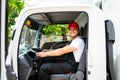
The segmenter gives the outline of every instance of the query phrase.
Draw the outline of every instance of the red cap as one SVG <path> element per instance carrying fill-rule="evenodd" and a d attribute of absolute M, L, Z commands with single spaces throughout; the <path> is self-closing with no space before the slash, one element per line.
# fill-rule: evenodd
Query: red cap
<path fill-rule="evenodd" d="M 68 29 L 79 29 L 79 25 L 75 22 L 71 22 L 68 26 Z"/>

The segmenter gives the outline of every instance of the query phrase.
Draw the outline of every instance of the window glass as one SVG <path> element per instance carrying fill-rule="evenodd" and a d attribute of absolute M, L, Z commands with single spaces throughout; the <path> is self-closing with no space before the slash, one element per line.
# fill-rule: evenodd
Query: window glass
<path fill-rule="evenodd" d="M 43 45 L 47 43 L 49 44 L 50 42 L 52 45 L 53 41 L 55 44 L 55 42 L 66 41 L 70 41 L 71 39 L 69 35 L 68 29 L 67 28 L 68 24 L 56 24 L 52 25 L 47 25 L 42 28 L 41 32 L 42 32 L 40 44 L 40 48 L 41 47 L 45 46 Z"/>
<path fill-rule="evenodd" d="M 19 54 L 23 54 L 27 52 L 33 45 L 34 43 L 36 32 L 37 31 L 33 29 L 28 27 L 29 26 L 24 25 L 21 35 L 20 40 L 19 50 Z M 32 26 L 31 25 L 31 27 L 32 27 Z"/>

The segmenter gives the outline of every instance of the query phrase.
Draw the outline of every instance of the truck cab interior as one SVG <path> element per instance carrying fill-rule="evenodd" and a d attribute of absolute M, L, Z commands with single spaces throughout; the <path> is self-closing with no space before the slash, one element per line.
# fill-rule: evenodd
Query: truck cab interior
<path fill-rule="evenodd" d="M 88 15 L 84 12 L 52 12 L 50 13 L 39 13 L 28 16 L 25 22 L 24 22 L 19 41 L 18 56 L 18 79 L 21 80 L 37 80 L 37 74 L 38 70 L 42 63 L 42 59 L 36 57 L 36 53 L 41 51 L 45 49 L 55 49 L 68 45 L 71 40 L 70 36 L 69 35 L 67 27 L 69 23 L 74 21 L 78 23 L 80 27 L 81 36 L 85 42 L 86 44 L 86 46 L 82 55 L 82 57 L 79 62 L 78 68 L 76 72 L 71 74 L 51 74 L 51 80 L 87 80 L 86 77 L 86 57 L 87 41 L 88 37 L 87 32 L 88 32 L 87 28 L 88 24 Z M 65 58 L 65 55 L 61 56 L 58 58 Z"/>

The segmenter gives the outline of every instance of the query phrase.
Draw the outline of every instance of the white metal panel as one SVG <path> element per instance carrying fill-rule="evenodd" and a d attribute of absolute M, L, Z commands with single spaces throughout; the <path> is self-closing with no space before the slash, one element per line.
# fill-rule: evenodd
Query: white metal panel
<path fill-rule="evenodd" d="M 108 19 L 110 19 L 113 23 L 115 30 L 115 42 L 113 47 L 113 51 L 114 55 L 120 55 L 120 0 L 103 0 L 103 13 L 105 14 L 105 18 Z"/>
<path fill-rule="evenodd" d="M 29 6 L 44 6 L 45 7 L 50 6 L 48 7 L 53 6 L 65 6 L 70 5 L 83 4 L 89 4 L 93 2 L 90 0 L 74 0 L 76 1 L 70 0 L 54 0 L 50 1 L 48 0 L 40 0 L 42 1 L 38 0 L 31 0 L 28 5 Z"/>
<path fill-rule="evenodd" d="M 120 54 L 118 57 L 117 55 L 116 64 L 116 74 L 115 77 L 116 75 L 115 80 L 120 80 Z"/>
<path fill-rule="evenodd" d="M 91 60 L 92 64 L 91 66 L 90 66 L 92 70 L 91 69 L 91 73 L 92 77 L 91 75 L 90 80 L 106 80 L 106 68 L 105 70 L 106 62 L 106 54 L 105 39 L 105 31 L 104 22 L 104 18 L 102 12 L 102 11 L 96 9 L 98 8 L 92 8 L 91 12 L 92 13 L 88 14 L 92 16 L 89 16 L 89 33 L 88 38 L 89 36 L 88 47 L 88 55 L 91 55 L 92 61 Z M 104 75 L 101 75 L 102 74 Z"/>
<path fill-rule="evenodd" d="M 1 69 L 0 67 L 1 71 L 1 80 L 7 80 L 6 75 L 5 62 L 5 50 L 4 52 L 5 48 L 5 23 L 6 25 L 5 20 L 6 22 L 5 18 L 5 14 L 6 6 L 5 8 L 6 0 L 2 0 L 1 2 L 2 2 L 0 6 L 1 6 L 2 10 L 1 8 L 1 32 L 0 30 L 1 34 L 0 37 L 1 35 L 1 59 L 0 57 L 1 61 Z"/>
<path fill-rule="evenodd" d="M 103 4 L 101 5 L 103 5 L 102 9 L 103 7 L 103 12 L 105 16 L 105 19 L 110 19 L 113 23 L 115 31 L 115 42 L 113 46 L 113 55 L 115 56 L 114 59 L 114 63 L 113 61 L 114 65 L 114 72 L 115 80 L 120 80 L 120 75 L 119 77 L 120 73 L 120 65 L 119 67 L 120 63 L 120 58 L 119 60 L 120 56 L 120 0 L 103 0 Z"/>

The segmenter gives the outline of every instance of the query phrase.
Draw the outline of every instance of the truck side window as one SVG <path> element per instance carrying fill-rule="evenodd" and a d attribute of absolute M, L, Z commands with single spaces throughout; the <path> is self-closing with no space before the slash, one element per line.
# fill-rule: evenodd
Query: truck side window
<path fill-rule="evenodd" d="M 21 35 L 20 40 L 19 51 L 19 55 L 22 54 L 26 53 L 29 49 L 33 46 L 36 32 L 37 31 L 31 28 L 29 28 L 33 26 L 28 27 L 27 25 L 24 25 Z"/>

